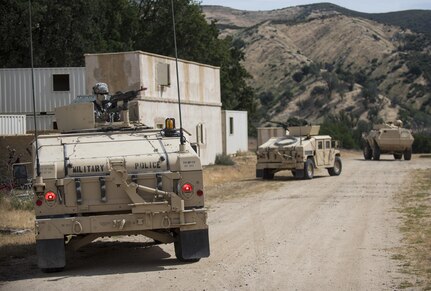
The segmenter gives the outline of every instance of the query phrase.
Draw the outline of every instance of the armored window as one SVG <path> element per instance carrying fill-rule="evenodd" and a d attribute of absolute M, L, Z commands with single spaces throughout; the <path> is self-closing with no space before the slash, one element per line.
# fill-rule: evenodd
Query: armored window
<path fill-rule="evenodd" d="M 330 149 L 331 147 L 331 143 L 328 139 L 328 141 L 326 141 L 326 149 Z"/>
<path fill-rule="evenodd" d="M 229 120 L 229 134 L 232 135 L 234 134 L 234 121 L 233 117 L 230 117 Z"/>
<path fill-rule="evenodd" d="M 318 141 L 318 149 L 323 149 L 323 141 Z"/>
<path fill-rule="evenodd" d="M 69 78 L 69 74 L 53 74 L 53 91 L 70 91 L 70 85 Z"/>

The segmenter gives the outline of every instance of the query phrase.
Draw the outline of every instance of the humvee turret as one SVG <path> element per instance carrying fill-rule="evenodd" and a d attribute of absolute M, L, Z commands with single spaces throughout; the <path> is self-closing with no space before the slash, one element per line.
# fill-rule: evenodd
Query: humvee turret
<path fill-rule="evenodd" d="M 389 122 L 385 124 L 375 125 L 369 133 L 363 133 L 362 136 L 364 142 L 363 153 L 365 160 L 379 160 L 381 154 L 392 154 L 396 160 L 400 160 L 404 154 L 404 160 L 410 160 L 412 153 L 412 146 L 414 139 L 409 129 L 402 128 L 402 122 L 398 120 L 394 123 Z"/>
<path fill-rule="evenodd" d="M 36 174 L 33 185 L 35 192 L 35 225 L 38 266 L 44 271 L 57 271 L 63 269 L 66 263 L 65 248 L 77 249 L 99 237 L 119 235 L 133 235 L 140 234 L 153 239 L 155 243 L 174 243 L 176 258 L 183 261 L 196 261 L 209 255 L 209 246 L 207 216 L 204 201 L 204 190 L 202 168 L 199 158 L 187 141 L 181 137 L 173 119 L 167 118 L 164 130 L 150 128 L 129 120 L 127 102 L 135 98 L 138 90 L 117 94 L 105 100 L 99 99 L 100 108 L 96 108 L 95 98 L 92 102 L 78 102 L 56 109 L 56 118 L 59 130 L 63 133 L 38 136 L 35 151 L 34 165 Z"/>
<path fill-rule="evenodd" d="M 312 179 L 314 176 L 314 169 L 326 168 L 331 176 L 336 176 L 340 174 L 342 169 L 342 164 L 337 141 L 333 141 L 331 137 L 327 135 L 318 135 L 321 126 L 298 126 L 288 128 L 289 134 L 282 137 L 275 137 L 270 139 L 258 148 L 257 154 L 256 177 L 260 177 L 264 179 L 273 179 L 275 173 L 284 170 L 290 170 L 296 178 Z"/>

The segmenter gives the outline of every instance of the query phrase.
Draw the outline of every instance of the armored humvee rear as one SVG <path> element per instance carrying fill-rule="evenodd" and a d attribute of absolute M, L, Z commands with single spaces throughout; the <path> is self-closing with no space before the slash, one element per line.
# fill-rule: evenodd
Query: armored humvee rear
<path fill-rule="evenodd" d="M 412 153 L 412 146 L 414 139 L 409 129 L 402 128 L 402 122 L 399 120 L 394 123 L 390 123 L 375 125 L 369 133 L 363 133 L 362 137 L 364 142 L 363 152 L 365 160 L 379 160 L 381 154 L 392 154 L 396 160 L 400 160 L 404 154 L 404 160 L 410 160 Z"/>
<path fill-rule="evenodd" d="M 318 168 L 326 168 L 331 176 L 336 176 L 340 174 L 342 169 L 341 157 L 337 142 L 332 140 L 330 136 L 324 135 L 318 135 L 320 126 L 300 126 L 296 127 L 288 127 L 289 135 L 270 139 L 259 147 L 257 151 L 256 177 L 260 177 L 264 179 L 273 179 L 275 173 L 284 170 L 291 170 L 292 174 L 297 178 L 313 179 L 314 175 L 314 170 Z"/>
<path fill-rule="evenodd" d="M 204 203 L 204 189 L 201 162 L 187 141 L 180 142 L 180 136 L 174 127 L 172 119 L 167 119 L 165 130 L 156 130 L 140 125 L 130 123 L 128 119 L 127 106 L 111 112 L 120 112 L 124 119 L 114 122 L 97 121 L 95 103 L 88 102 L 69 105 L 55 110 L 59 129 L 67 131 L 60 134 L 38 136 L 38 164 L 35 157 L 35 168 L 39 167 L 40 176 L 36 176 L 33 184 L 35 191 L 35 208 L 36 220 L 35 224 L 38 265 L 44 271 L 60 271 L 66 264 L 65 247 L 76 249 L 102 236 L 141 234 L 162 243 L 174 243 L 176 258 L 185 261 L 196 261 L 209 255 L 209 245 L 207 219 L 207 214 Z"/>

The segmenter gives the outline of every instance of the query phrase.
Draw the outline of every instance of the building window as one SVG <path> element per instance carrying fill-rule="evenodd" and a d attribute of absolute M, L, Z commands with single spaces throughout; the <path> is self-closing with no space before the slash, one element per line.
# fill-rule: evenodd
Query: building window
<path fill-rule="evenodd" d="M 53 74 L 53 91 L 70 91 L 69 74 Z"/>
<path fill-rule="evenodd" d="M 230 117 L 229 120 L 229 132 L 232 136 L 234 133 L 234 121 L 233 117 Z"/>

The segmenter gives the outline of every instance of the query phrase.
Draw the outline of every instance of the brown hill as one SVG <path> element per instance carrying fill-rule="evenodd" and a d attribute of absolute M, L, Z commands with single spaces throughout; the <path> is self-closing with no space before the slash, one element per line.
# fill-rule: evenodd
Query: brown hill
<path fill-rule="evenodd" d="M 261 123 L 271 120 L 285 121 L 287 117 L 299 117 L 306 118 L 310 121 L 319 121 L 328 114 L 337 114 L 342 110 L 351 114 L 354 118 L 375 121 L 382 119 L 409 118 L 413 124 L 418 114 L 423 122 L 431 124 L 431 110 L 430 77 L 425 70 L 414 71 L 414 58 L 410 57 L 415 53 L 429 55 L 429 48 L 426 44 L 421 44 L 420 50 L 410 51 L 403 49 L 409 41 L 420 39 L 420 35 L 399 27 L 380 23 L 369 19 L 344 14 L 331 6 L 310 5 L 312 6 L 300 6 L 269 11 L 243 11 L 217 6 L 203 6 L 203 10 L 209 20 L 216 20 L 222 35 L 230 34 L 241 44 L 245 54 L 245 67 L 253 77 L 252 84 L 260 96 L 261 110 Z"/>

